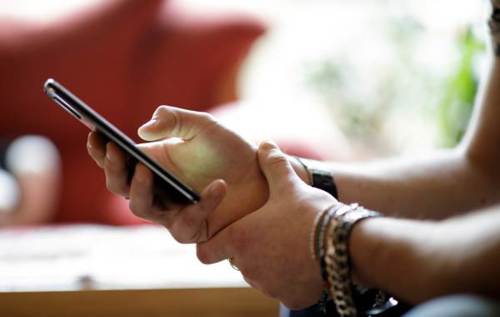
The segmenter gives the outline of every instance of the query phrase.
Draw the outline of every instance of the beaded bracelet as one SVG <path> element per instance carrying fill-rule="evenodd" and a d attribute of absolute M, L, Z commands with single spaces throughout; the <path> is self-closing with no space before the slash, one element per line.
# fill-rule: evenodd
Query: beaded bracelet
<path fill-rule="evenodd" d="M 317 215 L 314 221 L 313 229 L 312 229 L 310 237 L 310 250 L 311 256 L 314 261 L 319 261 L 320 259 L 319 253 L 318 240 L 320 235 L 321 227 L 322 227 L 324 222 L 325 222 L 325 218 L 331 208 L 335 206 L 336 205 L 332 205 L 325 209 Z"/>
<path fill-rule="evenodd" d="M 320 269 L 323 280 L 325 280 L 327 275 L 324 261 L 322 259 L 322 253 L 323 248 L 322 244 L 324 232 L 326 225 L 330 222 L 331 218 L 337 209 L 343 205 L 339 203 L 337 203 L 331 206 L 330 206 L 317 215 L 311 233 L 310 242 L 310 246 L 311 256 L 314 261 L 318 261 L 320 264 Z M 318 307 L 321 312 L 326 316 L 327 310 L 327 304 L 329 296 L 328 287 L 325 287 L 322 292 L 321 297 L 318 303 Z"/>

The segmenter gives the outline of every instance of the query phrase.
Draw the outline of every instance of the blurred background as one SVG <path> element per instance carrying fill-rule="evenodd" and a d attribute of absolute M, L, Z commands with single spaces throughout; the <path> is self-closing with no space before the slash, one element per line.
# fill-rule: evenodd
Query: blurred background
<path fill-rule="evenodd" d="M 244 100 L 253 99 L 259 100 L 251 107 L 261 107 L 263 113 L 271 109 L 279 117 L 287 113 L 286 120 L 274 120 L 274 124 L 282 126 L 283 137 L 301 138 L 324 124 L 337 127 L 347 143 L 349 158 L 359 159 L 417 153 L 440 147 L 452 147 L 459 141 L 468 122 L 478 85 L 478 80 L 485 68 L 486 36 L 484 21 L 489 8 L 487 1 L 468 0 L 464 1 L 381 0 L 333 1 L 329 0 L 259 1 L 241 3 L 237 1 L 219 1 L 213 5 L 199 0 L 189 0 L 190 3 L 211 7 L 241 7 L 260 16 L 264 16 L 271 26 L 267 33 L 259 41 L 244 66 L 240 84 L 240 90 Z M 331 147 L 323 155 L 335 158 L 344 150 Z M 323 137 L 331 139 L 332 133 Z M 254 120 L 248 120 L 250 126 Z"/>
<path fill-rule="evenodd" d="M 265 138 L 275 139 L 289 153 L 313 158 L 345 161 L 364 160 L 400 155 L 421 155 L 438 148 L 451 148 L 459 142 L 468 124 L 481 77 L 485 74 L 488 47 L 485 24 L 489 1 L 475 0 L 252 0 L 147 0 L 85 0 L 2 0 L 0 4 L 0 171 L 0 228 L 37 225 L 28 229 L 4 230 L 0 236 L 0 289 L 6 290 L 67 285 L 93 287 L 137 287 L 193 284 L 172 281 L 170 275 L 158 282 L 157 277 L 169 261 L 169 254 L 185 254 L 187 261 L 195 261 L 193 248 L 178 249 L 168 237 L 164 238 L 165 250 L 152 249 L 139 265 L 146 265 L 152 256 L 158 265 L 147 278 L 139 274 L 128 283 L 112 269 L 113 259 L 101 257 L 110 250 L 127 256 L 131 243 L 122 244 L 123 239 L 147 239 L 133 250 L 140 250 L 161 236 L 157 227 L 113 229 L 101 225 L 119 226 L 145 224 L 128 212 L 127 203 L 106 192 L 102 174 L 86 155 L 85 142 L 88 131 L 69 117 L 44 96 L 41 85 L 49 77 L 54 77 L 134 138 L 138 126 L 148 119 L 158 104 L 169 104 L 213 113 L 224 123 L 255 142 Z M 238 275 L 219 268 L 210 273 L 196 266 L 200 276 L 229 276 L 228 285 L 244 285 Z M 68 264 L 60 259 L 101 263 L 89 266 L 84 263 L 63 277 L 50 269 L 58 258 L 57 272 L 64 271 Z M 46 264 L 45 273 L 36 274 L 41 261 Z M 65 224 L 73 227 L 48 227 L 39 225 Z M 72 243 L 81 238 L 89 243 Z M 175 264 L 183 267 L 184 258 Z M 12 265 L 21 261 L 25 266 Z"/>

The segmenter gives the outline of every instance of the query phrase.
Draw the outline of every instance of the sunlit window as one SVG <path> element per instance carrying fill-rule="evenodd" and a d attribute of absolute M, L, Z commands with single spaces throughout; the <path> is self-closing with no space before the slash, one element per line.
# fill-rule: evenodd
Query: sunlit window
<path fill-rule="evenodd" d="M 373 0 L 355 1 L 327 0 L 305 1 L 220 1 L 214 2 L 195 0 L 189 0 L 194 5 L 214 8 L 225 7 L 243 8 L 264 18 L 269 23 L 270 29 L 246 63 L 241 85 L 245 112 L 254 115 L 253 119 L 238 123 L 240 129 L 254 135 L 311 142 L 321 148 L 331 148 L 322 154 L 333 157 L 360 158 L 418 152 L 437 147 L 451 147 L 460 140 L 469 118 L 484 60 L 486 30 L 484 20 L 487 4 L 483 1 L 377 1 Z M 252 131 L 256 121 L 260 122 L 259 131 Z M 350 155 L 339 155 L 337 150 L 348 151 Z"/>

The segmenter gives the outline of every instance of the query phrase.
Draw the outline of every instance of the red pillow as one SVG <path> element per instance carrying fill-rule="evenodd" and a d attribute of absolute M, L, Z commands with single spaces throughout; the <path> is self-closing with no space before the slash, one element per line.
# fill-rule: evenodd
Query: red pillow
<path fill-rule="evenodd" d="M 95 222 L 113 224 L 137 223 L 137 219 L 123 213 L 124 208 L 110 202 L 112 198 L 105 188 L 103 175 L 86 154 L 85 142 L 88 131 L 55 106 L 42 92 L 42 85 L 47 77 L 53 77 L 68 87 L 131 136 L 135 138 L 137 126 L 149 118 L 159 104 L 171 104 L 198 110 L 207 110 L 218 103 L 236 98 L 234 87 L 238 66 L 256 40 L 265 30 L 260 22 L 245 16 L 200 16 L 178 7 L 174 3 L 157 0 L 142 1 L 122 0 L 113 2 L 104 1 L 82 12 L 65 16 L 43 26 L 21 21 L 2 19 L 0 23 L 0 75 L 0 99 L 2 110 L 0 118 L 0 136 L 11 137 L 31 133 L 42 134 L 52 139 L 61 151 L 63 167 L 63 187 L 62 198 L 56 221 L 69 222 Z"/>

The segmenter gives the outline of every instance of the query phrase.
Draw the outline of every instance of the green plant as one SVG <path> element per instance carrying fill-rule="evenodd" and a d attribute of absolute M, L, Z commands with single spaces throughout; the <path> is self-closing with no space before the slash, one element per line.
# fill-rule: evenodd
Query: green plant
<path fill-rule="evenodd" d="M 458 143 L 462 138 L 469 122 L 473 108 L 476 94 L 478 89 L 478 80 L 474 71 L 474 64 L 477 56 L 485 50 L 485 46 L 473 33 L 469 28 L 459 36 L 458 42 L 460 57 L 455 69 L 444 82 L 444 86 L 442 99 L 437 109 L 437 117 L 440 133 L 440 145 L 447 147 L 452 147 Z"/>

